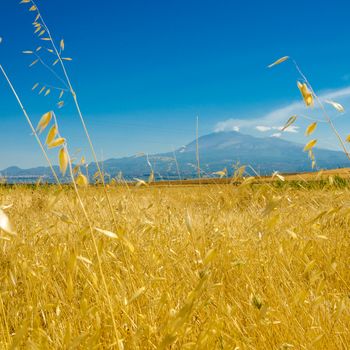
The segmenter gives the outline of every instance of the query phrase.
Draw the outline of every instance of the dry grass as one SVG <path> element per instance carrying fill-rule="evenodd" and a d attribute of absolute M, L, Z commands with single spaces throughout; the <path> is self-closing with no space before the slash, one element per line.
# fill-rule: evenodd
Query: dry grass
<path fill-rule="evenodd" d="M 321 180 L 327 182 L 333 178 L 341 178 L 346 180 L 350 180 L 350 168 L 341 168 L 337 169 L 330 169 L 310 172 L 279 174 L 281 178 L 287 181 L 297 181 L 301 183 L 317 182 Z M 149 183 L 148 186 L 177 186 L 190 185 L 190 186 L 199 184 L 208 185 L 240 184 L 245 180 L 241 177 L 226 177 L 204 178 L 182 179 L 181 181 L 175 180 L 168 181 L 166 180 Z M 272 176 L 254 176 L 253 182 L 256 184 L 267 183 L 274 183 L 278 177 L 274 175 Z M 140 184 L 137 182 L 128 183 L 131 186 Z"/>
<path fill-rule="evenodd" d="M 201 186 L 133 188 L 119 187 L 108 188 L 118 225 L 115 231 L 102 188 L 93 187 L 81 191 L 92 225 L 116 232 L 119 238 L 108 237 L 96 231 L 96 239 L 118 329 L 118 340 L 113 329 L 110 311 L 88 225 L 83 224 L 82 213 L 73 190 L 67 187 L 61 192 L 55 186 L 32 189 L 27 187 L 0 188 L 0 204 L 14 204 L 6 212 L 15 226 L 17 237 L 0 232 L 0 348 L 49 349 L 84 349 L 107 348 L 143 349 L 171 348 L 198 349 L 345 349 L 350 347 L 350 301 L 349 297 L 350 277 L 349 263 L 350 249 L 350 193 L 348 189 L 331 188 L 300 190 L 286 186 L 280 189 L 265 185 L 249 186 L 208 185 Z"/>
<path fill-rule="evenodd" d="M 42 51 L 40 46 L 23 52 L 35 59 L 30 66 L 40 63 L 60 81 L 57 107 L 62 109 L 64 93 L 72 98 L 98 170 L 101 187 L 88 185 L 88 179 L 81 171 L 82 161 L 73 169 L 66 140 L 60 134 L 54 111 L 45 113 L 39 123 L 39 131 L 43 131 L 52 124 L 45 143 L 35 129 L 10 79 L 0 64 L 0 69 L 16 99 L 57 181 L 58 186 L 0 187 L 0 260 L 0 349 L 214 349 L 350 349 L 350 279 L 349 260 L 350 194 L 347 181 L 349 172 L 325 173 L 326 180 L 315 186 L 314 181 L 323 178 L 310 174 L 285 176 L 286 180 L 297 181 L 299 186 L 286 185 L 281 175 L 244 181 L 236 186 L 224 184 L 232 179 L 198 180 L 153 186 L 154 174 L 151 166 L 150 184 L 140 180 L 132 187 L 106 185 L 78 101 L 65 65 L 71 58 L 62 56 L 66 41 L 55 42 L 34 0 L 21 0 L 34 16 L 33 31 L 50 47 Z M 341 139 L 323 103 L 330 103 L 341 114 L 345 110 L 337 102 L 320 100 L 296 62 L 292 61 L 302 80 L 297 84 L 307 108 L 317 102 L 346 155 L 350 158 L 345 142 Z M 50 162 L 45 144 L 50 148 L 59 147 L 59 163 L 62 173 L 69 172 L 72 185 L 62 186 Z M 312 150 L 318 139 L 312 139 L 305 146 L 314 167 L 317 163 Z M 34 83 L 33 89 L 46 96 L 51 96 L 51 88 Z M 306 130 L 307 137 L 313 134 L 317 127 L 315 120 Z M 291 116 L 282 131 L 297 120 L 297 116 Z M 200 179 L 197 118 L 197 166 Z M 269 67 L 285 62 L 290 58 L 286 56 L 273 63 Z M 46 63 L 48 53 L 54 54 L 55 61 Z M 224 178 L 228 174 L 225 169 L 215 173 Z"/>

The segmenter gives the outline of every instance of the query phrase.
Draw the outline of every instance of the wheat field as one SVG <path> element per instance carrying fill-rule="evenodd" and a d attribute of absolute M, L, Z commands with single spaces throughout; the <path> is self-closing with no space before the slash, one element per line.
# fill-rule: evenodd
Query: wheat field
<path fill-rule="evenodd" d="M 247 182 L 239 186 L 225 185 L 150 187 L 111 186 L 107 188 L 116 219 L 116 226 L 110 217 L 103 191 L 100 187 L 90 187 L 80 191 L 88 215 L 94 227 L 93 240 L 74 191 L 69 185 L 60 190 L 55 186 L 5 186 L 0 188 L 0 202 L 15 228 L 16 235 L 0 231 L 0 349 L 95 349 L 100 348 L 145 349 L 346 349 L 350 347 L 349 287 L 350 283 L 349 257 L 350 253 L 350 193 L 347 186 L 326 185 L 295 188 L 287 185 L 280 187 L 269 184 L 252 185 Z"/>
<path fill-rule="evenodd" d="M 0 64 L 0 71 L 15 99 L 50 169 L 56 185 L 0 185 L 0 349 L 235 349 L 350 349 L 350 236 L 350 202 L 349 169 L 284 176 L 276 172 L 269 178 L 244 178 L 244 166 L 237 169 L 231 179 L 226 168 L 211 174 L 221 177 L 209 180 L 202 178 L 199 150 L 199 122 L 196 118 L 196 180 L 155 183 L 154 168 L 145 154 L 151 172 L 148 180 L 135 178 L 135 184 L 128 184 L 118 177 L 109 182 L 98 157 L 67 67 L 73 59 L 65 53 L 67 48 L 65 38 L 56 41 L 35 0 L 21 0 L 22 8 L 29 12 L 36 40 L 30 49 L 22 52 L 28 57 L 29 67 L 40 66 L 59 82 L 57 87 L 36 81 L 32 88 L 33 92 L 53 101 L 51 110 L 43 110 L 40 118 L 30 115 L 7 70 Z M 340 147 L 349 159 L 348 143 L 350 136 L 342 137 L 333 123 L 334 119 L 324 106 L 329 105 L 338 113 L 346 112 L 342 104 L 319 97 L 294 59 L 284 56 L 267 67 L 291 64 L 298 75 L 297 85 L 306 108 L 312 108 L 316 103 L 323 119 L 314 119 L 305 130 L 305 136 L 317 137 L 306 141 L 304 151 L 308 153 L 313 170 L 318 168 L 313 149 L 318 144 L 318 123 L 326 123 L 335 136 Z M 59 115 L 66 101 L 71 103 L 84 133 L 89 150 L 85 162 L 85 151 L 77 159 L 70 142 L 58 127 L 66 121 Z M 278 131 L 282 132 L 304 117 L 292 115 Z M 95 165 L 97 171 L 94 175 L 87 172 L 90 163 Z M 181 178 L 174 150 L 174 159 Z M 58 160 L 59 170 L 54 167 Z"/>

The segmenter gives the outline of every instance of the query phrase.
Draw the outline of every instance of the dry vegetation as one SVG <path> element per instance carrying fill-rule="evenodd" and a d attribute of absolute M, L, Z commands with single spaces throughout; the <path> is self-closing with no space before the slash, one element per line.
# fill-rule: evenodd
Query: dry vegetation
<path fill-rule="evenodd" d="M 92 349 L 97 348 L 154 349 L 165 348 L 180 349 L 345 349 L 350 347 L 349 287 L 350 283 L 349 257 L 350 253 L 350 193 L 348 188 L 331 185 L 299 189 L 284 185 L 281 189 L 268 184 L 254 185 L 244 184 L 239 186 L 219 185 L 173 187 L 129 188 L 121 186 L 107 188 L 118 225 L 114 228 L 102 188 L 93 187 L 80 191 L 93 227 L 103 227 L 112 231 L 94 231 L 99 254 L 95 251 L 88 226 L 84 221 L 74 190 L 67 187 L 61 191 L 56 187 L 0 187 L 0 203 L 14 206 L 4 209 L 15 227 L 17 235 L 0 232 L 0 348 L 49 349 Z M 110 294 L 105 293 L 103 277 Z M 111 316 L 111 308 L 115 319 L 116 331 Z M 103 275 L 99 268 L 100 259 Z"/>
<path fill-rule="evenodd" d="M 328 182 L 337 178 L 346 180 L 350 180 L 350 168 L 341 168 L 337 169 L 332 169 L 322 170 L 314 172 L 280 174 L 277 172 L 271 176 L 254 176 L 253 182 L 256 184 L 261 183 L 272 183 L 278 180 L 291 182 L 292 181 L 301 184 L 306 184 L 307 188 L 311 182 L 317 182 L 321 181 Z M 151 186 L 175 186 L 194 185 L 199 184 L 206 185 L 241 184 L 244 178 L 236 176 L 232 177 L 225 176 L 220 178 L 201 178 L 170 181 L 163 181 L 151 182 L 147 184 L 145 183 L 142 185 Z M 140 182 L 132 182 L 128 185 L 140 185 Z"/>
<path fill-rule="evenodd" d="M 207 349 L 350 349 L 350 278 L 349 261 L 350 195 L 348 183 L 349 169 L 315 175 L 305 174 L 241 180 L 227 179 L 227 169 L 215 173 L 220 179 L 155 184 L 152 166 L 149 184 L 139 179 L 135 186 L 106 184 L 75 93 L 65 65 L 71 58 L 63 55 L 66 46 L 63 38 L 56 44 L 34 0 L 21 0 L 34 16 L 33 29 L 40 41 L 40 46 L 23 52 L 34 59 L 30 66 L 42 64 L 63 84 L 58 89 L 58 110 L 64 106 L 63 97 L 72 99 L 98 170 L 94 177 L 101 184 L 95 187 L 81 169 L 87 166 L 83 157 L 74 167 L 66 140 L 60 133 L 55 111 L 46 112 L 40 119 L 36 130 L 4 68 L 0 64 L 0 70 L 12 91 L 35 138 L 52 171 L 58 185 L 46 186 L 0 186 L 0 349 Z M 346 155 L 350 158 L 345 142 L 350 139 L 342 140 L 325 108 L 325 103 L 331 104 L 341 114 L 345 109 L 338 103 L 319 99 L 296 63 L 292 61 L 303 81 L 297 83 L 306 107 L 312 107 L 315 100 L 321 108 L 325 122 L 329 124 Z M 61 173 L 69 173 L 71 185 L 62 185 L 50 162 L 49 149 L 57 150 Z M 316 163 L 313 151 L 318 139 L 311 139 L 305 146 L 314 167 Z M 44 96 L 52 96 L 51 88 L 34 83 L 33 89 Z M 307 127 L 305 134 L 311 137 L 317 128 L 316 120 Z M 281 131 L 297 121 L 297 116 L 291 116 Z M 286 55 L 269 66 L 273 67 L 290 59 Z M 197 152 L 198 178 L 200 174 L 197 118 Z"/>

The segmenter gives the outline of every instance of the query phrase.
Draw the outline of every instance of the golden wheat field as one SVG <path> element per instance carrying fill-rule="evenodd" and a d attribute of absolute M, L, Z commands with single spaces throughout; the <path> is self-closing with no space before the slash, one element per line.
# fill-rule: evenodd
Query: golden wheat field
<path fill-rule="evenodd" d="M 28 15 L 28 30 L 23 17 L 14 17 L 5 9 L 3 29 L 0 74 L 17 108 L 14 113 L 7 104 L 8 96 L 4 95 L 0 117 L 4 169 L 0 174 L 0 349 L 93 349 L 171 349 L 206 350 L 303 349 L 350 349 L 350 168 L 319 170 L 325 168 L 349 166 L 334 153 L 329 153 L 324 166 L 320 165 L 314 149 L 320 146 L 333 151 L 335 142 L 350 161 L 348 125 L 334 122 L 347 112 L 342 104 L 350 94 L 348 70 L 339 71 L 345 51 L 332 51 L 341 45 L 335 41 L 345 28 L 334 29 L 336 22 L 328 26 L 326 36 L 317 25 L 330 19 L 328 6 L 323 21 L 316 10 L 315 23 L 308 13 L 304 20 L 298 6 L 296 13 L 304 25 L 297 28 L 290 10 L 282 9 L 291 18 L 261 12 L 261 24 L 253 18 L 257 3 L 240 12 L 238 2 L 231 11 L 211 4 L 201 22 L 194 21 L 203 15 L 204 2 L 179 9 L 163 8 L 158 4 L 122 9 L 128 2 L 111 1 L 92 6 L 72 1 L 47 2 L 42 13 L 40 0 L 21 0 L 21 11 Z M 320 67 L 320 92 L 316 93 L 294 56 L 283 56 L 266 66 L 271 70 L 271 84 L 266 85 L 260 65 L 268 58 L 261 51 L 277 55 L 282 48 L 305 60 L 311 72 Z M 297 173 L 309 169 L 299 157 L 289 156 L 284 144 L 279 153 L 271 154 L 282 145 L 270 140 L 302 131 L 306 138 L 304 147 L 290 144 L 290 149 L 307 152 L 313 172 Z M 145 158 L 148 168 L 116 165 L 105 169 L 103 148 L 113 157 L 135 152 L 136 147 L 147 148 L 131 158 Z M 196 115 L 195 140 L 170 153 L 161 148 L 182 136 L 185 143 L 186 123 L 195 110 Z M 30 132 L 45 159 L 50 175 L 42 167 L 25 170 L 11 163 L 37 163 L 25 140 Z M 243 133 L 250 141 L 227 140 L 202 142 L 199 115 L 206 131 Z M 293 92 L 280 83 L 283 77 L 291 79 L 294 73 L 299 102 L 293 93 L 289 104 L 282 105 L 280 91 Z M 23 53 L 34 76 L 26 76 L 16 63 L 17 42 L 23 40 Z M 29 129 L 21 132 L 13 115 L 20 111 Z M 70 66 L 82 75 L 78 93 L 71 78 Z M 161 159 L 171 162 L 162 176 L 155 165 Z M 177 157 L 186 151 L 181 164 L 193 167 L 182 175 Z M 293 173 L 283 175 L 273 169 L 288 164 Z M 268 148 L 252 141 L 263 131 Z M 330 68 L 338 81 L 323 85 Z M 260 168 L 259 160 L 267 167 L 260 177 L 251 162 Z M 38 181 L 31 185 L 5 183 L 9 181 Z M 330 57 L 316 48 L 332 46 Z M 245 26 L 229 29 L 240 17 Z M 89 127 L 98 141 L 99 157 Z M 282 75 L 282 63 L 287 73 L 276 80 L 275 72 Z M 325 126 L 335 138 L 330 142 Z M 276 108 L 267 113 L 267 108 L 276 102 Z M 88 107 L 81 108 L 80 95 Z M 265 25 L 271 25 L 271 31 L 264 32 Z M 28 97 L 28 87 L 36 97 Z M 314 57 L 307 57 L 307 47 Z M 158 145 L 156 151 L 147 144 Z M 103 138 L 99 125 L 104 125 Z M 336 56 L 337 62 L 327 66 Z"/>
<path fill-rule="evenodd" d="M 96 187 L 85 188 L 80 192 L 94 230 L 85 222 L 74 191 L 68 186 L 61 190 L 54 186 L 29 187 L 19 186 L 0 188 L 0 201 L 14 228 L 13 234 L 0 231 L 0 349 L 95 349 L 100 348 L 139 349 L 347 349 L 350 345 L 350 291 L 349 257 L 350 253 L 350 193 L 347 187 L 328 184 L 320 186 L 274 186 L 270 184 L 251 185 L 243 182 L 240 186 L 220 185 L 135 188 L 123 186 L 107 187 L 117 224 L 111 219 L 102 188 Z"/>

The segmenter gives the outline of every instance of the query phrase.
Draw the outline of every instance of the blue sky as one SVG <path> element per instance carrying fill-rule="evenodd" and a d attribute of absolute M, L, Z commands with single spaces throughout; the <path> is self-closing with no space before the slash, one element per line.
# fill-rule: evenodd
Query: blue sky
<path fill-rule="evenodd" d="M 293 131 L 279 135 L 279 128 L 290 115 L 295 113 L 322 118 L 319 110 L 307 111 L 302 105 L 296 83 L 299 77 L 292 65 L 287 62 L 270 70 L 265 67 L 280 56 L 290 55 L 297 61 L 318 93 L 324 98 L 332 98 L 350 108 L 350 53 L 348 16 L 350 5 L 347 1 L 246 1 L 212 0 L 142 1 L 38 0 L 38 4 L 56 41 L 64 38 L 66 46 L 65 54 L 73 59 L 67 66 L 99 157 L 107 158 L 131 155 L 141 151 L 148 153 L 166 151 L 179 147 L 193 140 L 195 135 L 195 118 L 199 115 L 200 135 L 217 130 L 236 130 L 258 136 L 274 136 L 305 143 L 307 139 L 302 135 L 307 122 L 301 119 Z M 57 86 L 59 82 L 39 64 L 29 68 L 31 57 L 21 54 L 22 50 L 30 50 L 44 44 L 33 34 L 32 23 L 34 15 L 28 11 L 28 5 L 19 5 L 17 0 L 7 0 L 2 5 L 0 16 L 0 35 L 3 39 L 0 49 L 0 62 L 8 73 L 35 124 L 46 111 L 55 108 L 57 93 L 44 97 L 32 92 L 31 88 L 35 82 Z M 0 75 L 0 169 L 13 165 L 27 167 L 45 164 L 33 137 L 4 79 Z M 57 111 L 61 130 L 74 150 L 81 149 L 87 159 L 91 159 L 72 101 L 67 97 L 65 107 Z M 321 122 L 316 135 L 322 147 L 337 148 L 336 140 Z M 343 135 L 350 133 L 349 113 L 339 115 L 330 109 Z"/>

